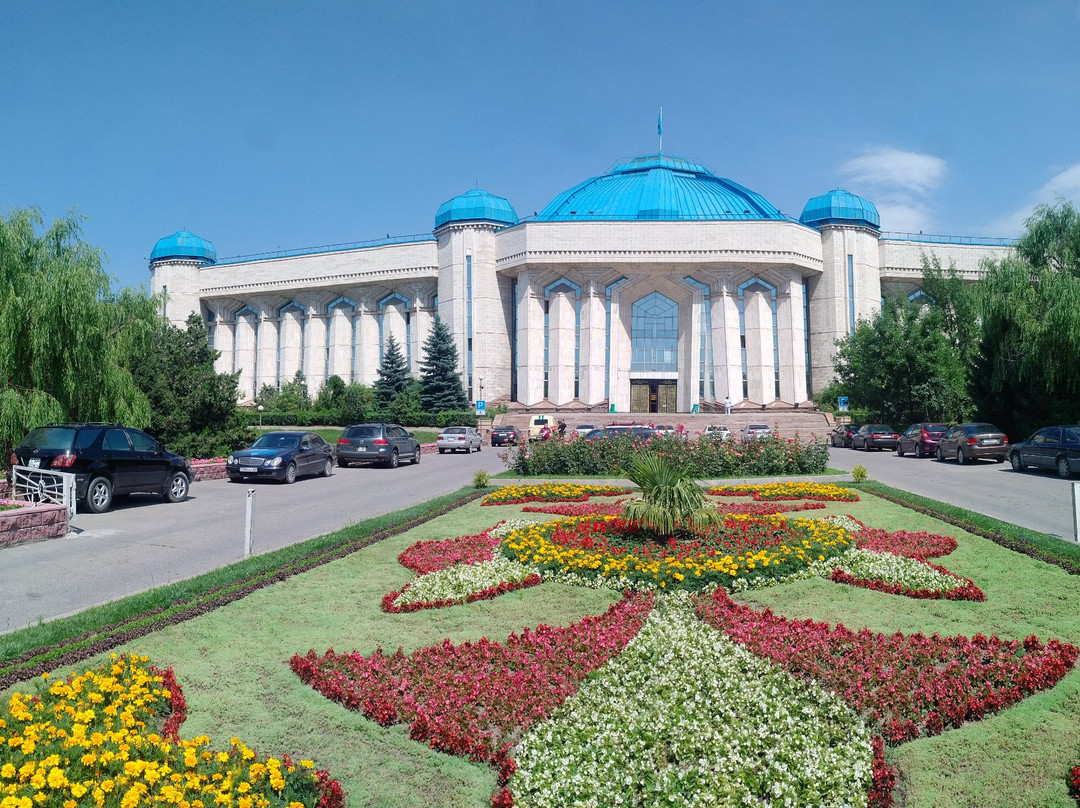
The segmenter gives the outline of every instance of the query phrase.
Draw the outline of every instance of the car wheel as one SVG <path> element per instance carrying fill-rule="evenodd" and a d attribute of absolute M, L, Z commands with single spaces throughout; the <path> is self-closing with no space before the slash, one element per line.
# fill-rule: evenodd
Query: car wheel
<path fill-rule="evenodd" d="M 1058 476 L 1063 479 L 1068 479 L 1071 475 L 1071 469 L 1068 458 L 1064 457 L 1059 457 L 1056 463 L 1056 467 Z"/>
<path fill-rule="evenodd" d="M 164 495 L 165 499 L 170 502 L 175 503 L 183 501 L 187 498 L 189 489 L 189 481 L 187 475 L 182 472 L 175 472 L 170 479 Z"/>
<path fill-rule="evenodd" d="M 898 442 L 895 450 L 896 454 L 899 458 L 904 456 L 904 452 L 900 443 L 899 444 Z"/>
<path fill-rule="evenodd" d="M 333 465 L 332 459 L 328 458 L 325 461 L 321 474 L 321 476 L 326 477 L 330 477 L 332 473 Z"/>
<path fill-rule="evenodd" d="M 964 451 L 961 447 L 957 452 L 956 461 L 959 465 L 966 465 L 969 461 Z"/>
<path fill-rule="evenodd" d="M 339 467 L 343 468 L 347 468 L 350 464 L 349 460 L 343 458 L 339 458 L 337 462 L 338 462 Z"/>
<path fill-rule="evenodd" d="M 397 468 L 399 464 L 399 455 L 397 450 L 395 449 L 387 462 L 387 466 L 390 468 Z"/>
<path fill-rule="evenodd" d="M 478 452 L 482 451 L 482 443 L 478 443 L 476 450 Z"/>
<path fill-rule="evenodd" d="M 924 458 L 924 453 L 921 444 L 916 444 L 914 452 L 914 456 L 918 459 Z"/>
<path fill-rule="evenodd" d="M 418 443 L 414 449 L 414 454 L 411 462 L 414 466 L 421 462 L 421 449 Z"/>
<path fill-rule="evenodd" d="M 1023 471 L 1025 467 L 1023 462 L 1018 452 L 1012 452 L 1009 456 L 1010 463 L 1013 470 L 1019 472 Z"/>
<path fill-rule="evenodd" d="M 1003 463 L 1005 461 L 1006 457 L 1007 456 L 1002 455 L 998 455 L 1000 456 L 995 457 L 995 462 L 999 463 Z"/>
<path fill-rule="evenodd" d="M 112 485 L 109 480 L 103 477 L 97 477 L 92 480 L 88 486 L 85 500 L 88 510 L 94 513 L 102 513 L 107 511 L 112 503 Z"/>
<path fill-rule="evenodd" d="M 438 451 L 440 454 L 444 454 L 445 453 L 445 449 L 440 447 L 438 450 Z"/>
<path fill-rule="evenodd" d="M 295 482 L 297 477 L 297 470 L 295 462 L 291 462 L 286 466 L 283 482 L 286 484 L 291 484 Z"/>
<path fill-rule="evenodd" d="M 940 462 L 944 462 L 944 456 L 941 447 L 939 446 L 936 451 L 936 460 Z"/>

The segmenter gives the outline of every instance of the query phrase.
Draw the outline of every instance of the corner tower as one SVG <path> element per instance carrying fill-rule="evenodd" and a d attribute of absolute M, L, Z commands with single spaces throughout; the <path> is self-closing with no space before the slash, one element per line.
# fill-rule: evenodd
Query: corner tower
<path fill-rule="evenodd" d="M 821 232 L 823 269 L 822 275 L 809 282 L 810 321 L 814 324 L 810 343 L 812 393 L 818 392 L 834 378 L 835 341 L 852 333 L 858 320 L 870 318 L 880 310 L 881 293 L 879 240 L 881 235 L 879 213 L 872 202 L 842 189 L 836 189 L 807 201 L 799 222 Z"/>
<path fill-rule="evenodd" d="M 458 348 L 464 388 L 471 401 L 509 397 L 510 339 L 510 313 L 496 275 L 496 231 L 517 224 L 518 218 L 514 208 L 505 198 L 477 189 L 461 194 L 442 204 L 435 217 L 439 274 L 438 285 L 438 315 L 453 335 Z"/>
<path fill-rule="evenodd" d="M 200 295 L 201 289 L 200 270 L 217 262 L 216 249 L 212 243 L 190 232 L 181 230 L 158 240 L 151 253 L 149 267 L 151 274 L 151 294 L 161 295 L 163 316 L 172 324 L 183 327 L 190 313 L 201 313 Z"/>

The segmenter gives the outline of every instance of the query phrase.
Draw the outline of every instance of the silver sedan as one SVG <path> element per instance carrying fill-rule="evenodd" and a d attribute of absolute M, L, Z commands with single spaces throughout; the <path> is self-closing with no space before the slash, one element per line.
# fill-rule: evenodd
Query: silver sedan
<path fill-rule="evenodd" d="M 473 451 L 482 451 L 482 437 L 476 428 L 463 426 L 453 426 L 444 428 L 438 437 L 436 442 L 439 453 L 462 451 L 469 453 Z"/>

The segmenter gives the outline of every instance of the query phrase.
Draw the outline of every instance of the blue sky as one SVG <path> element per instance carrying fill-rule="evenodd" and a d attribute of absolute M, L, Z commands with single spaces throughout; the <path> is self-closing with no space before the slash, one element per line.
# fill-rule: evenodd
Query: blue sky
<path fill-rule="evenodd" d="M 629 157 L 657 151 L 657 111 L 664 106 L 664 152 L 701 161 L 713 171 L 757 191 L 786 214 L 797 217 L 810 197 L 841 186 L 876 202 L 884 230 L 970 236 L 1016 236 L 1034 205 L 1060 196 L 1080 200 L 1080 0 L 867 3 L 851 2 L 510 2 L 81 2 L 6 3 L 0 52 L 0 212 L 37 205 L 48 222 L 72 210 L 86 217 L 84 238 L 104 251 L 118 287 L 148 283 L 147 257 L 158 238 L 185 228 L 213 241 L 221 257 L 430 232 L 440 203 L 477 186 L 508 198 L 521 216 L 531 215 L 565 189 Z"/>

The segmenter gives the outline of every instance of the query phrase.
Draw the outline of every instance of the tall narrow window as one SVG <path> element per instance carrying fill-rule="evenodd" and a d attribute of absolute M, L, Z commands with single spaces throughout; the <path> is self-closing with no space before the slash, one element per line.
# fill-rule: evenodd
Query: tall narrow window
<path fill-rule="evenodd" d="M 632 307 L 631 354 L 631 371 L 677 371 L 678 343 L 678 304 L 658 292 L 654 292 L 635 302 Z"/>
<path fill-rule="evenodd" d="M 847 254 L 847 277 L 848 295 L 849 317 L 849 334 L 855 330 L 856 319 L 854 270 L 853 263 L 853 255 Z"/>
<path fill-rule="evenodd" d="M 700 289 L 703 295 L 702 310 L 700 320 L 699 398 L 704 399 L 706 395 L 706 383 L 708 380 L 708 390 L 710 399 L 715 399 L 715 382 L 713 372 L 712 330 L 711 323 L 711 291 L 710 286 L 687 276 L 686 281 Z"/>
<path fill-rule="evenodd" d="M 473 301 L 472 278 L 472 255 L 466 255 L 466 324 L 467 364 L 467 382 L 469 399 L 473 401 L 473 351 L 472 347 L 473 327 Z"/>

